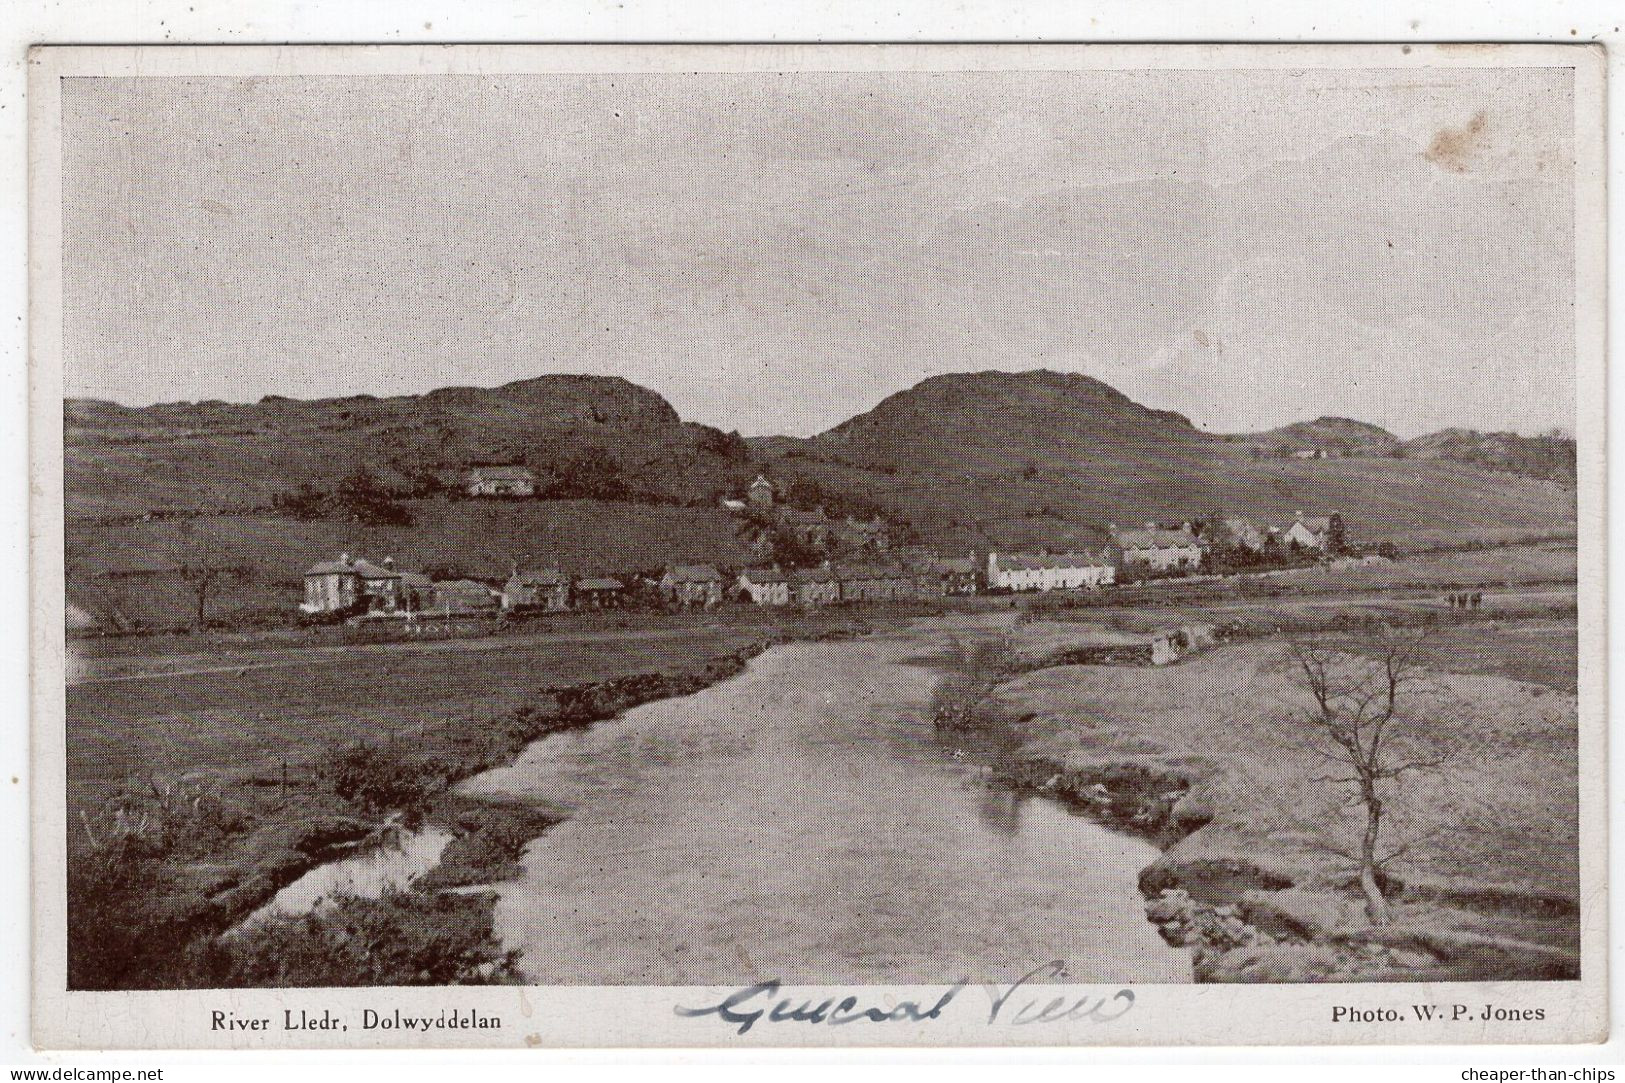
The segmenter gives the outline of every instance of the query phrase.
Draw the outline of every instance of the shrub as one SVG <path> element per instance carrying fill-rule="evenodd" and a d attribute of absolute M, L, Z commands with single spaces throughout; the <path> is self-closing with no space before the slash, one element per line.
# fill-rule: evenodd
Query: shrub
<path fill-rule="evenodd" d="M 371 812 L 419 809 L 430 797 L 445 789 L 447 779 L 440 769 L 422 760 L 401 746 L 375 746 L 362 744 L 350 748 L 336 756 L 323 772 L 338 796 Z"/>
<path fill-rule="evenodd" d="M 212 987 L 333 987 L 502 983 L 517 980 L 516 952 L 505 951 L 490 933 L 490 895 L 432 894 L 408 890 L 391 892 L 377 899 L 343 897 L 315 912 L 294 917 L 272 917 L 195 950 L 194 971 Z"/>

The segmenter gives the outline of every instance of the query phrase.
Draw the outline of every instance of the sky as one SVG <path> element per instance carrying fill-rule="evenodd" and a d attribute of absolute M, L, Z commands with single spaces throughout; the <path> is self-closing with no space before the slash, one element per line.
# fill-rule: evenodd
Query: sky
<path fill-rule="evenodd" d="M 1568 69 L 1410 69 L 1357 71 L 870 73 L 67 79 L 64 89 L 64 360 L 68 394 L 129 402 L 399 394 L 568 372 L 624 376 L 665 396 L 684 418 L 750 434 L 815 434 L 936 373 L 1044 368 L 1094 375 L 1151 407 L 1179 410 L 1210 431 L 1251 431 L 1332 413 L 1378 424 L 1407 437 L 1449 426 L 1529 432 L 1572 426 L 1575 406 L 1572 87 Z"/>

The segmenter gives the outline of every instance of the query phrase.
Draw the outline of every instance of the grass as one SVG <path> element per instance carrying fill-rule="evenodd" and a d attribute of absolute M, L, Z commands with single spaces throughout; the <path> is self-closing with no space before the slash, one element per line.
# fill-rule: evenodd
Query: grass
<path fill-rule="evenodd" d="M 1322 934 L 1332 939 L 1366 934 L 1347 853 L 1358 837 L 1359 818 L 1310 746 L 1303 693 L 1293 679 L 1283 643 L 1265 640 L 1217 648 L 1167 668 L 1072 666 L 1038 670 L 999 686 L 997 704 L 1017 729 L 1032 778 L 1083 792 L 1114 793 L 1118 776 L 1153 780 L 1170 803 L 1146 827 L 1181 823 L 1169 848 L 1142 880 L 1150 890 L 1188 888 L 1214 905 L 1320 911 Z M 1431 693 L 1414 704 L 1413 753 L 1446 760 L 1441 770 L 1410 775 L 1389 799 L 1387 845 L 1410 848 L 1389 870 L 1399 921 L 1382 936 L 1426 947 L 1429 957 L 1457 977 L 1561 976 L 1577 968 L 1578 900 L 1576 701 L 1572 695 L 1510 678 L 1531 668 L 1524 626 L 1508 623 L 1456 627 L 1431 644 Z M 1250 956 L 1214 964 L 1209 975 L 1256 973 Z M 1468 637 L 1476 641 L 1469 674 L 1454 672 Z M 1548 658 L 1567 651 L 1553 630 Z M 1541 622 L 1541 637 L 1558 622 Z"/>
<path fill-rule="evenodd" d="M 373 526 L 333 521 L 303 521 L 275 516 L 209 516 L 185 521 L 197 531 L 218 539 L 222 555 L 248 573 L 229 582 L 210 604 L 210 619 L 230 623 L 288 622 L 303 597 L 303 572 L 314 563 L 348 552 L 377 560 L 392 554 L 404 569 L 452 565 L 475 577 L 506 578 L 512 566 L 554 565 L 576 575 L 651 570 L 674 562 L 744 565 L 752 559 L 737 535 L 738 521 L 718 508 L 694 508 L 582 500 L 544 501 L 417 500 L 404 502 L 414 517 L 412 526 Z M 192 620 L 195 603 L 176 571 L 175 553 L 184 552 L 180 521 L 98 523 L 84 520 L 68 522 L 69 596 L 95 613 L 113 608 L 152 627 L 186 627 Z"/>
<path fill-rule="evenodd" d="M 178 674 L 160 666 L 153 677 L 73 686 L 68 692 L 69 848 L 69 975 L 72 988 L 142 988 L 268 979 L 271 952 L 255 949 L 245 956 L 213 954 L 211 940 L 304 871 L 367 838 L 385 815 L 445 820 L 461 835 L 447 850 L 448 882 L 488 882 L 512 864 L 523 844 L 551 822 L 508 809 L 477 812 L 447 791 L 452 782 L 507 760 L 544 733 L 606 717 L 631 704 L 694 691 L 736 671 L 742 660 L 776 637 L 842 632 L 855 626 L 850 616 L 751 614 L 658 637 L 631 635 L 554 646 L 541 636 L 474 649 L 463 642 L 336 652 L 283 647 L 260 652 L 274 660 L 263 668 Z M 476 917 L 489 930 L 489 909 L 429 908 L 398 900 L 361 905 L 343 915 L 363 940 L 400 923 L 403 937 L 448 937 L 477 954 L 483 941 L 433 925 Z M 290 958 L 339 934 L 324 918 L 278 925 Z M 205 784 L 208 802 L 166 800 L 172 808 L 154 809 L 158 795 Z M 479 957 L 488 977 L 501 978 L 500 959 Z M 371 983 L 378 974 L 357 963 L 355 983 Z M 409 950 L 388 966 L 403 967 L 418 957 Z M 409 984 L 415 969 L 394 975 Z"/>
<path fill-rule="evenodd" d="M 142 639 L 79 644 L 85 652 L 111 651 L 116 673 L 155 672 L 153 678 L 73 685 L 67 689 L 69 806 L 102 800 L 129 776 L 205 771 L 257 795 L 260 808 L 277 801 L 283 763 L 289 764 L 295 788 L 308 783 L 312 765 L 335 747 L 359 742 L 418 742 L 482 726 L 529 703 L 540 688 L 654 671 L 688 669 L 796 625 L 753 610 L 705 625 L 683 624 L 655 638 L 630 633 L 580 642 L 559 642 L 547 635 L 319 651 L 281 645 L 216 653 L 205 649 L 189 659 L 125 654 L 142 646 Z M 169 677 L 168 671 L 192 665 L 216 671 Z M 835 627 L 847 619 L 829 616 L 824 626 Z"/>
<path fill-rule="evenodd" d="M 1175 455 L 1160 464 L 1113 463 L 1104 444 L 1076 462 L 1052 456 L 1034 477 L 1024 476 L 1020 451 L 959 464 L 954 469 L 884 475 L 833 461 L 790 460 L 820 484 L 862 493 L 907 521 L 927 543 L 952 553 L 985 546 L 1095 547 L 1102 543 L 1104 526 L 1200 517 L 1218 510 L 1268 524 L 1289 524 L 1299 509 L 1313 515 L 1337 509 L 1346 517 L 1353 540 L 1370 543 L 1390 540 L 1404 549 L 1470 541 L 1489 544 L 1573 531 L 1576 521 L 1575 490 L 1553 482 L 1447 462 L 1380 459 L 1347 459 L 1318 461 L 1250 460 L 1220 446 L 1185 460 Z"/>

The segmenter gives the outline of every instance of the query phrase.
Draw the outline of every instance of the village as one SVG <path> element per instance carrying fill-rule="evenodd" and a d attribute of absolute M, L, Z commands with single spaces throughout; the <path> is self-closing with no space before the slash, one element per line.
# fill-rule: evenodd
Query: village
<path fill-rule="evenodd" d="M 1125 528 L 1109 524 L 1106 543 L 1096 551 L 1012 552 L 991 549 L 947 556 L 917 545 L 894 545 L 885 519 L 831 518 L 822 507 L 803 509 L 786 504 L 776 483 L 759 474 L 742 498 L 725 498 L 721 505 L 752 528 L 763 563 L 739 568 L 675 562 L 652 574 L 631 569 L 580 575 L 556 566 L 521 567 L 515 560 L 502 580 L 469 577 L 441 578 L 398 567 L 391 556 L 375 561 L 349 552 L 307 568 L 300 611 L 310 617 L 363 623 L 398 620 L 409 627 L 433 619 L 521 618 L 542 614 L 640 607 L 707 609 L 731 602 L 767 607 L 803 607 L 926 600 L 976 595 L 1095 591 L 1119 585 L 1200 575 L 1243 574 L 1345 558 L 1355 553 L 1341 513 L 1296 517 L 1280 526 L 1220 515 Z M 474 467 L 465 478 L 466 494 L 471 498 L 528 499 L 536 495 L 536 477 L 523 466 Z M 792 559 L 775 559 L 781 543 L 790 547 Z"/>

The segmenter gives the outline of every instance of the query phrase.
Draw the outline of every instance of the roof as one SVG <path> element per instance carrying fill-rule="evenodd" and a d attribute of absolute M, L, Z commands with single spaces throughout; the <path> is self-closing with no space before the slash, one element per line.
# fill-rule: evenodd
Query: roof
<path fill-rule="evenodd" d="M 1196 547 L 1198 543 L 1194 536 L 1187 531 L 1164 528 L 1148 528 L 1135 530 L 1120 530 L 1113 533 L 1112 537 L 1114 542 L 1124 548 Z"/>
<path fill-rule="evenodd" d="M 974 558 L 968 557 L 960 558 L 937 558 L 936 563 L 937 569 L 942 572 L 954 574 L 974 574 L 978 569 L 978 565 Z"/>
<path fill-rule="evenodd" d="M 425 575 L 413 572 L 402 572 L 400 578 L 403 586 L 420 588 L 433 587 L 433 580 Z"/>
<path fill-rule="evenodd" d="M 837 581 L 835 573 L 829 569 L 820 568 L 799 571 L 793 574 L 792 581 L 798 585 L 812 583 L 833 583 Z"/>
<path fill-rule="evenodd" d="M 516 584 L 520 586 L 556 586 L 568 584 L 568 578 L 558 568 L 529 571 L 518 571 L 507 580 L 509 585 Z"/>
<path fill-rule="evenodd" d="M 822 510 L 808 511 L 790 508 L 784 510 L 781 514 L 781 519 L 792 523 L 825 524 L 830 522 L 829 518 Z"/>
<path fill-rule="evenodd" d="M 679 582 L 722 582 L 722 577 L 720 573 L 713 565 L 676 565 L 667 569 L 663 578 Z"/>
<path fill-rule="evenodd" d="M 362 559 L 357 559 L 349 563 L 341 561 L 333 561 L 318 563 L 305 572 L 305 576 L 345 574 L 354 574 L 364 579 L 399 579 L 403 574 Z"/>
<path fill-rule="evenodd" d="M 353 564 L 353 570 L 363 579 L 401 579 L 401 573 L 385 567 L 375 564 L 363 559 L 356 559 Z"/>
<path fill-rule="evenodd" d="M 1315 533 L 1325 533 L 1330 529 L 1331 523 L 1330 518 L 1325 516 L 1299 517 L 1294 523 L 1302 523 L 1306 528 Z"/>
<path fill-rule="evenodd" d="M 488 598 L 492 597 L 493 593 L 487 586 L 472 580 L 463 579 L 439 582 L 435 584 L 436 591 L 445 594 L 477 596 Z"/>
<path fill-rule="evenodd" d="M 470 470 L 470 476 L 478 480 L 535 480 L 535 475 L 528 467 L 513 465 L 495 466 L 475 467 Z"/>
<path fill-rule="evenodd" d="M 913 573 L 903 568 L 871 565 L 846 565 L 836 568 L 837 578 L 845 579 L 912 578 Z"/>
<path fill-rule="evenodd" d="M 338 574 L 351 574 L 354 570 L 350 565 L 336 561 L 317 563 L 304 573 L 307 576 Z"/>
<path fill-rule="evenodd" d="M 775 583 L 787 583 L 790 579 L 790 575 L 775 569 L 746 569 L 741 574 L 741 578 L 758 585 L 765 585 Z"/>
<path fill-rule="evenodd" d="M 576 589 L 587 590 L 621 590 L 626 587 L 620 580 L 613 578 L 584 578 L 576 581 Z"/>
<path fill-rule="evenodd" d="M 994 554 L 995 568 L 1006 571 L 1045 570 L 1073 568 L 1105 567 L 1107 562 L 1088 553 L 1068 553 L 1055 555 L 1011 554 Z"/>

